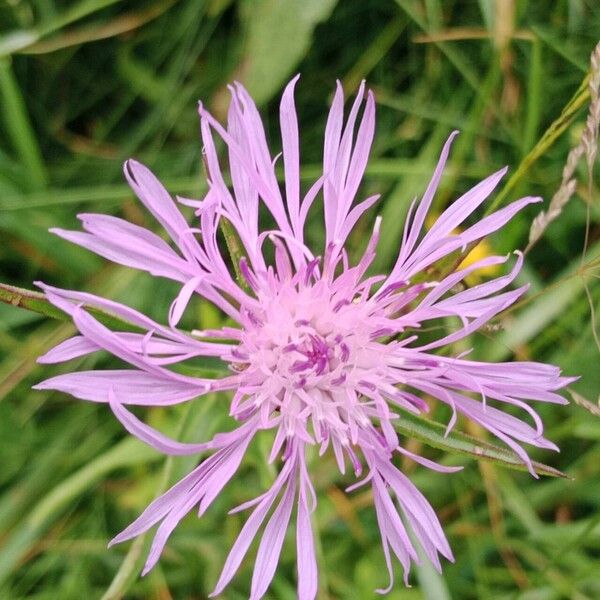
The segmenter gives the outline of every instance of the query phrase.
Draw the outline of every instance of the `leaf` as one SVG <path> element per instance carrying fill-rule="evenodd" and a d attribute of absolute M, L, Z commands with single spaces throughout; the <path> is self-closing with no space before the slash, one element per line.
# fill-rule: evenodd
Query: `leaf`
<path fill-rule="evenodd" d="M 313 32 L 317 24 L 325 20 L 337 4 L 336 0 L 257 0 L 243 4 L 246 29 L 245 59 L 242 63 L 242 72 L 240 76 L 258 105 L 270 99 L 304 56 L 310 46 Z"/>
<path fill-rule="evenodd" d="M 127 438 L 122 441 L 70 476 L 43 497 L 13 533 L 3 541 L 3 551 L 0 557 L 0 585 L 8 578 L 30 548 L 64 512 L 66 508 L 78 497 L 107 474 L 122 468 L 137 465 L 145 465 L 160 458 L 160 455 L 134 438 Z"/>
<path fill-rule="evenodd" d="M 60 14 L 56 14 L 50 19 L 41 23 L 34 28 L 26 30 L 22 29 L 9 32 L 0 38 L 0 57 L 11 55 L 24 50 L 39 41 L 46 36 L 60 30 L 70 24 L 85 18 L 114 4 L 122 2 L 122 0 L 82 0 L 79 2 L 73 2 L 69 8 Z"/>
<path fill-rule="evenodd" d="M 445 436 L 446 426 L 426 419 L 406 414 L 394 423 L 396 430 L 405 435 L 418 440 L 432 447 L 452 453 L 468 456 L 472 458 L 488 460 L 500 466 L 516 470 L 527 471 L 527 467 L 517 455 L 511 450 L 454 430 Z M 566 474 L 554 468 L 535 461 L 531 462 L 537 474 L 550 476 L 568 478 Z"/>
<path fill-rule="evenodd" d="M 125 12 L 106 22 L 96 22 L 77 28 L 61 30 L 59 34 L 46 40 L 43 39 L 30 45 L 21 46 L 20 52 L 27 54 L 43 54 L 96 41 L 118 36 L 138 28 L 161 15 L 173 5 L 176 0 L 160 0 L 154 4 L 137 11 Z"/>
<path fill-rule="evenodd" d="M 6 130 L 20 158 L 22 164 L 27 170 L 32 188 L 37 190 L 42 189 L 46 186 L 47 178 L 46 168 L 43 161 L 39 145 L 22 92 L 13 71 L 12 65 L 8 59 L 0 57 L 0 96 L 3 106 L 2 115 L 5 121 Z"/>

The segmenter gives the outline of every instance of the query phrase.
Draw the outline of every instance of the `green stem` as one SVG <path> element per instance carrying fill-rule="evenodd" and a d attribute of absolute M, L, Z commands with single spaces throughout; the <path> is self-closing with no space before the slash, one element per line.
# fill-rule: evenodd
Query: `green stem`
<path fill-rule="evenodd" d="M 251 292 L 250 288 L 243 275 L 240 269 L 240 262 L 244 255 L 243 249 L 234 228 L 228 220 L 222 217 L 220 218 L 219 225 L 225 239 L 226 244 L 233 266 L 238 284 L 247 292 Z"/>
<path fill-rule="evenodd" d="M 0 301 L 10 305 L 28 310 L 58 320 L 66 321 L 70 320 L 69 316 L 49 302 L 43 293 L 6 284 L 0 283 Z M 110 328 L 117 329 L 122 331 L 137 332 L 142 330 L 140 328 L 112 314 L 93 307 L 85 307 L 92 314 L 103 324 Z"/>

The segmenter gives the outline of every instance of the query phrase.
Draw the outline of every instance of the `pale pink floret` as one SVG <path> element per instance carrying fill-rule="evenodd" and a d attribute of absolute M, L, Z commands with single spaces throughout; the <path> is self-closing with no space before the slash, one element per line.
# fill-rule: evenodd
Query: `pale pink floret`
<path fill-rule="evenodd" d="M 146 229 L 108 215 L 80 214 L 84 232 L 54 230 L 57 234 L 113 261 L 182 283 L 163 326 L 126 306 L 99 297 L 40 284 L 50 301 L 71 316 L 80 333 L 43 356 L 39 362 L 61 362 L 105 349 L 128 365 L 126 369 L 62 374 L 38 384 L 36 388 L 60 390 L 81 399 L 106 403 L 129 432 L 162 453 L 177 455 L 211 451 L 211 456 L 153 503 L 111 543 L 126 541 L 159 524 L 144 572 L 154 567 L 173 528 L 195 506 L 202 515 L 234 474 L 257 431 L 268 428 L 274 432 L 270 461 L 280 461 L 281 469 L 270 490 L 234 510 L 253 509 L 229 554 L 213 595 L 220 594 L 236 572 L 262 527 L 250 593 L 252 599 L 262 598 L 274 575 L 288 524 L 295 509 L 299 599 L 312 600 L 317 594 L 317 568 L 311 518 L 317 499 L 307 469 L 307 450 L 314 446 L 321 455 L 331 448 L 342 474 L 349 465 L 360 480 L 348 489 L 370 484 L 390 578 L 388 592 L 393 584 L 391 552 L 401 561 L 406 584 L 412 562 L 419 563 L 414 539 L 439 571 L 439 555 L 454 559 L 437 517 L 424 497 L 391 462 L 395 451 L 439 472 L 454 471 L 403 449 L 393 425 L 407 411 L 418 414 L 428 410 L 427 398 L 435 398 L 451 407 L 450 431 L 459 413 L 481 425 L 514 450 L 535 477 L 531 461 L 521 443 L 557 450 L 543 435 L 543 423 L 528 401 L 565 403 L 556 392 L 570 382 L 553 366 L 530 362 L 490 364 L 468 360 L 464 355 L 438 355 L 433 352 L 466 337 L 516 301 L 527 287 L 511 288 L 524 260 L 518 253 L 508 274 L 457 292 L 466 277 L 479 268 L 506 263 L 510 257 L 491 256 L 433 282 L 417 277 L 436 262 L 498 230 L 522 208 L 541 199 L 525 197 L 470 225 L 465 222 L 495 189 L 506 170 L 491 175 L 451 204 L 426 233 L 423 228 L 456 132 L 447 140 L 431 181 L 419 203 L 411 206 L 397 260 L 389 276 L 365 276 L 375 256 L 380 224 L 378 217 L 361 260 L 350 267 L 344 245 L 355 223 L 379 197 L 356 201 L 376 128 L 374 95 L 362 84 L 345 122 L 342 86 L 338 84 L 326 125 L 322 176 L 302 195 L 300 185 L 300 155 L 294 91 L 298 76 L 289 83 L 281 100 L 280 115 L 285 183 L 281 190 L 258 110 L 241 84 L 231 85 L 232 100 L 225 128 L 200 105 L 201 130 L 210 186 L 203 200 L 178 199 L 195 208 L 199 221 L 190 227 L 169 194 L 146 167 L 130 159 L 124 173 L 135 193 L 168 233 L 172 245 Z M 165 406 L 190 400 L 209 392 L 232 390 L 230 413 L 238 427 L 207 442 L 189 445 L 169 438 L 138 419 L 125 405 Z M 236 325 L 190 335 L 176 328 L 193 294 L 199 294 L 219 307 Z M 239 266 L 246 282 L 240 286 L 218 246 L 220 218 L 226 218 L 236 230 L 245 252 Z M 170 366 L 197 357 L 212 357 L 228 363 L 232 373 L 218 380 L 180 375 Z M 304 244 L 307 213 L 317 198 L 322 198 L 326 237 L 324 247 L 315 253 Z M 435 339 L 418 335 L 423 324 L 447 317 L 457 317 L 460 327 Z M 106 310 L 136 326 L 140 332 L 110 331 L 88 309 Z M 213 138 L 215 131 L 227 144 L 231 188 L 224 182 Z M 505 402 L 526 411 L 534 426 L 497 408 Z M 270 214 L 273 228 L 259 231 L 260 206 Z M 273 245 L 274 264 L 267 264 L 263 251 L 266 243 Z"/>

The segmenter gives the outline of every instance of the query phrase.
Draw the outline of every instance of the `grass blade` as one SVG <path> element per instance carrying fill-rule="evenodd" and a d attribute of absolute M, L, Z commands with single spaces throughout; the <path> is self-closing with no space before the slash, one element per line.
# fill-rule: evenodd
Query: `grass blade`
<path fill-rule="evenodd" d="M 0 586 L 4 583 L 33 542 L 40 537 L 61 513 L 63 509 L 79 495 L 108 473 L 120 468 L 147 463 L 161 457 L 157 452 L 133 438 L 127 438 L 94 460 L 65 480 L 40 501 L 28 516 L 4 543 L 2 553 L 0 557 Z"/>

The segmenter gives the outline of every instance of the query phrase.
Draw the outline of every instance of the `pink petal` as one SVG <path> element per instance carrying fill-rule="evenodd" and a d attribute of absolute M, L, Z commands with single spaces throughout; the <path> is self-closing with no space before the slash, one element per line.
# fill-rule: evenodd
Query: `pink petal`
<path fill-rule="evenodd" d="M 149 169 L 137 161 L 130 159 L 124 164 L 124 174 L 131 187 L 142 202 L 161 224 L 170 235 L 176 243 L 182 234 L 189 226 L 181 214 L 172 198 L 162 185 Z"/>
<path fill-rule="evenodd" d="M 281 551 L 284 538 L 290 518 L 296 491 L 295 477 L 288 482 L 282 498 L 266 527 L 259 546 L 253 574 L 251 590 L 251 600 L 259 600 L 263 596 L 270 584 L 275 572 Z"/>
<path fill-rule="evenodd" d="M 41 364 L 50 364 L 63 362 L 89 354 L 98 350 L 97 346 L 82 336 L 75 336 L 62 342 L 37 359 L 37 362 Z"/>
<path fill-rule="evenodd" d="M 39 390 L 51 389 L 66 393 L 80 399 L 96 402 L 108 402 L 109 389 L 114 389 L 114 393 L 120 398 L 123 403 L 144 406 L 166 406 L 180 403 L 195 398 L 204 394 L 208 391 L 208 386 L 200 384 L 195 385 L 174 380 L 138 370 L 103 370 L 101 371 L 84 371 L 59 375 L 48 379 L 32 387 Z"/>
<path fill-rule="evenodd" d="M 264 494 L 261 501 L 246 522 L 243 527 L 227 558 L 219 579 L 210 597 L 214 597 L 219 595 L 232 578 L 240 565 L 260 527 L 283 485 L 287 482 L 290 474 L 291 466 L 289 460 L 284 466 L 268 493 Z"/>
<path fill-rule="evenodd" d="M 160 452 L 170 455 L 187 455 L 194 454 L 205 451 L 214 447 L 214 443 L 210 442 L 195 444 L 184 443 L 173 440 L 141 421 L 132 413 L 124 408 L 122 404 L 118 402 L 114 393 L 110 393 L 111 389 L 109 392 L 109 404 L 113 412 L 117 418 L 123 425 L 128 432 Z"/>
<path fill-rule="evenodd" d="M 280 124 L 282 140 L 286 196 L 287 206 L 294 234 L 301 239 L 301 225 L 299 221 L 300 199 L 300 166 L 298 121 L 294 101 L 294 88 L 300 76 L 296 75 L 287 85 L 282 96 L 280 107 Z"/>

